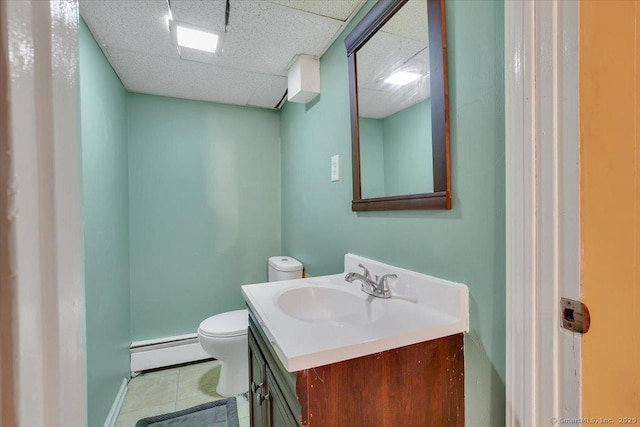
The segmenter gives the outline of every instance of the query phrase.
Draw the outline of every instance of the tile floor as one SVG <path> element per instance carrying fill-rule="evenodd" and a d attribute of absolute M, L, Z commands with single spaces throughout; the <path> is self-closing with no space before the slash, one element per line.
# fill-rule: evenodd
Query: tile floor
<path fill-rule="evenodd" d="M 181 410 L 214 400 L 223 399 L 215 390 L 220 372 L 220 366 L 218 361 L 208 361 L 206 362 L 171 368 L 143 374 L 131 379 L 125 399 L 116 423 L 116 427 L 134 427 L 136 422 L 142 418 Z M 249 427 L 249 404 L 245 397 L 237 396 L 237 404 L 240 427 Z"/>

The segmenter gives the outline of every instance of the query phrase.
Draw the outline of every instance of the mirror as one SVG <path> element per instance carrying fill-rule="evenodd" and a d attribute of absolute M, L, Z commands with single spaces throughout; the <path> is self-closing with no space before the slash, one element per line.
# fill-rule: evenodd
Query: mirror
<path fill-rule="evenodd" d="M 353 195 L 352 210 L 451 209 L 451 203 L 445 34 L 444 27 L 444 0 L 380 0 L 345 39 L 349 62 L 351 106 L 353 175 Z"/>

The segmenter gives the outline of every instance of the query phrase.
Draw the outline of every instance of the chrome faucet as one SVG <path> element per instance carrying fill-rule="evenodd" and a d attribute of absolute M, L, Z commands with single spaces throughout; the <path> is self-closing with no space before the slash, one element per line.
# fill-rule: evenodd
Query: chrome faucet
<path fill-rule="evenodd" d="M 384 298 L 391 298 L 391 294 L 388 283 L 388 278 L 397 278 L 397 274 L 386 274 L 381 277 L 376 276 L 376 281 L 372 280 L 368 269 L 361 264 L 358 265 L 364 270 L 364 274 L 352 272 L 345 275 L 345 280 L 351 284 L 355 279 L 361 281 L 361 290 L 366 293 L 375 297 Z"/>

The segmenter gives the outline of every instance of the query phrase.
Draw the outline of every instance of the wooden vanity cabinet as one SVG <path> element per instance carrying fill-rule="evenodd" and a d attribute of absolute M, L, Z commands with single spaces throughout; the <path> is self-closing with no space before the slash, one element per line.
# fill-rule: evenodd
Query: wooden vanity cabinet
<path fill-rule="evenodd" d="M 283 367 L 260 327 L 250 312 L 249 330 L 251 427 L 289 427 L 298 426 L 321 427 L 421 427 L 464 426 L 464 362 L 462 333 L 353 359 L 290 373 Z"/>

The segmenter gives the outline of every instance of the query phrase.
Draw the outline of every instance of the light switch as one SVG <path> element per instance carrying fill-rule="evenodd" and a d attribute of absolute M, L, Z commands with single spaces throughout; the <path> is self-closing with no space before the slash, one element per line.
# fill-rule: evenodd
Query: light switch
<path fill-rule="evenodd" d="M 339 155 L 335 155 L 331 157 L 331 181 L 336 182 L 334 181 L 339 181 L 339 171 L 340 167 L 339 166 Z"/>

